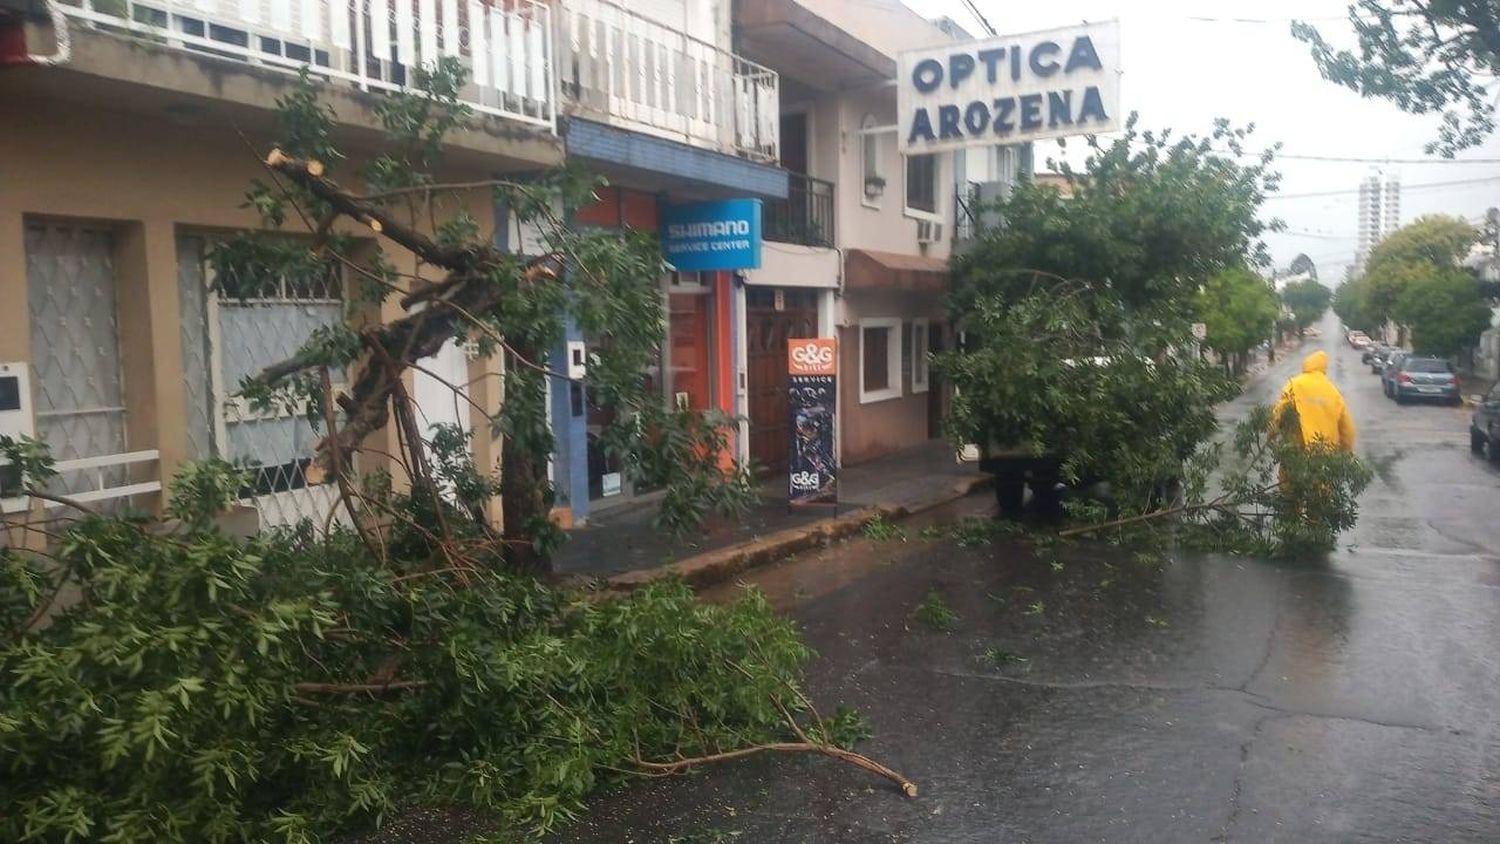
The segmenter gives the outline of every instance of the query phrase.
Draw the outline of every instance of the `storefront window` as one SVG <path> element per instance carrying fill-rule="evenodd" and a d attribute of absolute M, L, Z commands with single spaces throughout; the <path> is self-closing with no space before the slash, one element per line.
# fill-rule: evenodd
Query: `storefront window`
<path fill-rule="evenodd" d="M 661 354 L 642 375 L 649 391 L 660 396 L 666 405 L 706 411 L 713 406 L 713 376 L 712 332 L 714 299 L 711 289 L 696 274 L 676 274 L 666 281 L 667 324 Z M 617 419 L 617 409 L 589 404 L 589 494 L 591 500 L 628 498 L 651 490 L 624 479 L 620 461 L 606 454 L 600 443 L 602 432 Z M 607 354 L 608 342 L 590 346 L 596 354 Z"/>

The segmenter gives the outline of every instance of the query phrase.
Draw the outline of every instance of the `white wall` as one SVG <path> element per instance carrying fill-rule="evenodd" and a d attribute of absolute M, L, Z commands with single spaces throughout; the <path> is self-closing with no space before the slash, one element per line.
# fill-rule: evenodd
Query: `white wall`
<path fill-rule="evenodd" d="M 950 36 L 898 0 L 796 0 L 800 5 L 893 58 L 901 51 L 936 45 L 953 41 Z"/>
<path fill-rule="evenodd" d="M 839 122 L 837 177 L 837 216 L 838 244 L 842 247 L 947 257 L 949 250 L 946 238 L 921 250 L 917 241 L 917 218 L 921 212 L 908 212 L 905 206 L 906 161 L 897 151 L 897 138 L 894 131 L 877 135 L 881 174 L 887 180 L 883 195 L 874 201 L 865 199 L 861 127 L 869 115 L 876 125 L 893 125 L 896 118 L 895 90 L 891 88 L 880 88 L 860 94 L 847 95 L 839 101 L 837 111 Z M 951 154 L 938 154 L 937 191 L 935 217 L 943 223 L 946 233 L 951 233 L 953 210 L 953 175 Z"/>

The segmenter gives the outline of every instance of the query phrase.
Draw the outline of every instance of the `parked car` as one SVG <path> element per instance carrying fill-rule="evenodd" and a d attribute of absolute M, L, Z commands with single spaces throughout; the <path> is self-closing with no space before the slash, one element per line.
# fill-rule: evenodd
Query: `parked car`
<path fill-rule="evenodd" d="M 1371 345 L 1371 340 L 1363 331 L 1351 331 L 1348 335 L 1348 340 L 1351 346 L 1357 349 L 1364 349 Z"/>
<path fill-rule="evenodd" d="M 1405 357 L 1397 369 L 1393 385 L 1393 396 L 1400 405 L 1419 400 L 1434 400 L 1449 404 L 1457 405 L 1462 403 L 1458 378 L 1451 364 L 1446 360 L 1434 357 L 1410 355 Z"/>
<path fill-rule="evenodd" d="M 1383 393 L 1389 398 L 1394 398 L 1393 386 L 1397 371 L 1401 363 L 1409 353 L 1399 349 L 1394 349 L 1384 357 L 1381 372 Z"/>
<path fill-rule="evenodd" d="M 1361 362 L 1374 366 L 1376 361 L 1379 356 L 1384 354 L 1390 347 L 1383 343 L 1376 342 L 1365 349 L 1361 356 Z"/>
<path fill-rule="evenodd" d="M 1479 402 L 1471 418 L 1471 450 L 1477 454 L 1484 454 L 1493 463 L 1500 464 L 1500 384 L 1496 384 Z"/>

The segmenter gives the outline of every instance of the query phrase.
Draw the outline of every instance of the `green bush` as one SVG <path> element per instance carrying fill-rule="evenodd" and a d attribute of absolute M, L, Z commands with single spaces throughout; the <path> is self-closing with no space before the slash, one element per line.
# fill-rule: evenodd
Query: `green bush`
<path fill-rule="evenodd" d="M 465 804 L 490 810 L 511 831 L 538 832 L 568 818 L 601 782 L 625 776 L 635 760 L 671 760 L 786 737 L 782 709 L 803 710 L 798 679 L 809 654 L 794 628 L 753 592 L 729 607 L 702 605 L 683 584 L 658 584 L 623 599 L 573 599 L 532 579 L 489 568 L 450 572 L 435 549 L 377 561 L 352 531 L 315 537 L 309 529 L 236 541 L 215 531 L 201 514 L 183 513 L 177 527 L 115 518 L 87 518 L 61 533 L 49 557 L 0 549 L 0 837 L 8 841 L 198 842 L 235 840 L 320 841 L 337 831 L 369 825 L 411 804 Z M 199 468 L 183 476 L 202 501 L 213 501 L 225 487 Z M 421 548 L 421 543 L 394 531 L 389 547 Z"/>

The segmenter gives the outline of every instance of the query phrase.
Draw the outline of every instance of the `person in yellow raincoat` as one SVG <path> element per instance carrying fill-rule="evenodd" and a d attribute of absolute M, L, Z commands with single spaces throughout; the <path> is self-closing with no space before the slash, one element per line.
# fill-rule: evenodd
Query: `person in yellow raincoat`
<path fill-rule="evenodd" d="M 1272 411 L 1272 430 L 1280 430 L 1288 408 L 1294 410 L 1302 444 L 1306 447 L 1318 441 L 1352 453 L 1355 443 L 1355 426 L 1342 396 L 1327 376 L 1328 356 L 1325 351 L 1316 351 L 1306 357 L 1303 363 L 1302 373 L 1289 379 Z"/>

